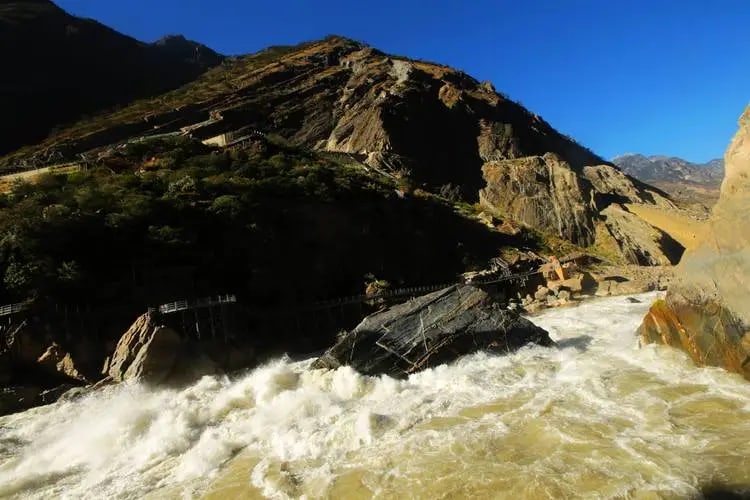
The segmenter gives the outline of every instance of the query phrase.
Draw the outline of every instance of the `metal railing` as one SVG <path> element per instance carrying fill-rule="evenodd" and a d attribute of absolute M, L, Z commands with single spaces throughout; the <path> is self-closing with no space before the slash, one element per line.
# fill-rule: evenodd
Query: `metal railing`
<path fill-rule="evenodd" d="M 22 311 L 26 309 L 30 306 L 30 302 L 26 301 L 28 302 L 24 302 L 0 306 L 0 316 L 5 316 L 17 313 Z"/>
<path fill-rule="evenodd" d="M 211 307 L 217 305 L 232 303 L 236 303 L 237 299 L 235 295 L 231 294 L 226 294 L 213 297 L 208 297 L 192 300 L 181 300 L 168 303 L 159 306 L 158 311 L 162 314 L 168 314 L 185 310 L 204 308 Z"/>

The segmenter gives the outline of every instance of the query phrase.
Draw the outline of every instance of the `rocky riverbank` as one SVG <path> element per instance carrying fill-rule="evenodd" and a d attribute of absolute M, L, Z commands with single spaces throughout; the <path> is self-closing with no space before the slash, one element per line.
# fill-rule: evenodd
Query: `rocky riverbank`
<path fill-rule="evenodd" d="M 666 289 L 672 274 L 670 266 L 659 267 L 588 265 L 580 268 L 566 268 L 567 276 L 562 280 L 536 273 L 526 280 L 501 289 L 490 287 L 486 290 L 462 285 L 416 298 L 403 304 L 384 309 L 364 318 L 358 326 L 342 337 L 319 365 L 329 367 L 343 363 L 340 353 L 353 348 L 352 339 L 368 338 L 374 346 L 375 339 L 361 333 L 379 330 L 371 325 L 386 326 L 398 335 L 420 335 L 434 327 L 440 335 L 430 338 L 423 359 L 408 366 L 400 366 L 394 357 L 385 369 L 386 360 L 378 364 L 375 357 L 367 356 L 367 363 L 349 360 L 365 373 L 385 373 L 400 376 L 413 372 L 415 368 L 432 366 L 478 350 L 508 351 L 530 342 L 549 345 L 547 336 L 521 317 L 554 307 L 574 306 L 592 298 L 631 294 Z M 192 341 L 176 322 L 154 312 L 148 312 L 137 318 L 103 360 L 90 359 L 82 345 L 70 352 L 54 342 L 46 350 L 39 340 L 45 338 L 33 329 L 21 328 L 15 338 L 16 344 L 0 355 L 0 376 L 5 377 L 5 388 L 0 391 L 0 413 L 10 413 L 53 402 L 67 392 L 71 398 L 90 388 L 133 379 L 156 385 L 179 385 L 190 382 L 204 375 L 227 373 L 254 366 L 266 359 L 263 348 L 248 339 Z M 13 369 L 25 371 L 29 382 L 21 385 L 7 384 Z M 503 328 L 484 328 L 491 323 Z M 471 301 L 456 301 L 459 295 L 464 298 Z M 428 328 L 421 331 L 425 320 Z M 96 371 L 87 365 L 96 364 Z"/>
<path fill-rule="evenodd" d="M 725 155 L 726 175 L 722 184 L 720 197 L 712 212 L 700 241 L 685 257 L 675 271 L 675 283 L 670 288 L 664 300 L 655 303 L 645 318 L 639 332 L 643 343 L 662 343 L 685 350 L 697 364 L 723 367 L 750 380 L 750 259 L 750 152 L 750 106 L 740 119 L 739 128 Z"/>
<path fill-rule="evenodd" d="M 563 280 L 558 279 L 546 280 L 542 283 L 532 285 L 531 289 L 520 291 L 510 300 L 509 307 L 531 315 L 548 308 L 575 305 L 592 298 L 635 294 L 651 291 L 665 291 L 672 279 L 672 266 L 645 267 L 633 265 L 617 266 L 599 265 L 571 273 L 571 276 Z"/>

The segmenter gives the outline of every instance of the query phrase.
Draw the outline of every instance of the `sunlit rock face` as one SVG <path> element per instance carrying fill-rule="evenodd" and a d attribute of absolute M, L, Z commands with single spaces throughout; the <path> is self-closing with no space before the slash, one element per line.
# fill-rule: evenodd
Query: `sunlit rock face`
<path fill-rule="evenodd" d="M 553 153 L 548 153 L 543 156 L 534 156 L 508 160 L 490 161 L 483 166 L 483 173 L 487 186 L 480 191 L 480 202 L 490 209 L 524 223 L 532 227 L 550 232 L 570 241 L 583 245 L 591 244 L 594 239 L 594 223 L 595 212 L 591 197 L 591 189 L 585 181 L 579 177 L 571 166 Z"/>
<path fill-rule="evenodd" d="M 739 120 L 740 127 L 725 155 L 726 173 L 721 189 L 721 195 L 711 214 L 708 228 L 700 244 L 683 258 L 676 272 L 676 277 L 664 301 L 657 302 L 648 313 L 639 331 L 642 342 L 659 342 L 675 346 L 687 351 L 698 364 L 720 366 L 743 375 L 746 379 L 750 379 L 750 106 Z"/>

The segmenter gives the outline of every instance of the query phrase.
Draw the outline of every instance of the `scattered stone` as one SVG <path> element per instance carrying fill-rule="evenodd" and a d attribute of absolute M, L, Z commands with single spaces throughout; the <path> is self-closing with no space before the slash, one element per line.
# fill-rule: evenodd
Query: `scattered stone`
<path fill-rule="evenodd" d="M 546 297 L 550 294 L 550 290 L 547 287 L 543 286 L 539 286 L 533 297 L 537 300 L 546 300 Z"/>

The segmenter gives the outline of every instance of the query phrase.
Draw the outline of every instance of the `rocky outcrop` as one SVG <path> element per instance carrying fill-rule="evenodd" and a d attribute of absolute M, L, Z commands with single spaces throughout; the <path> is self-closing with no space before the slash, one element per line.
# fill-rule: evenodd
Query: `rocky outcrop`
<path fill-rule="evenodd" d="M 590 187 L 586 181 L 581 179 L 567 162 L 563 161 L 555 154 L 550 153 L 543 155 L 510 160 L 492 161 L 485 164 L 482 169 L 487 186 L 479 192 L 482 205 L 504 217 L 509 217 L 535 228 L 552 233 L 560 237 L 581 245 L 590 245 L 594 239 L 594 226 L 593 221 L 596 213 L 593 209 Z"/>
<path fill-rule="evenodd" d="M 543 232 L 552 234 L 582 246 L 591 245 L 602 236 L 613 237 L 625 262 L 643 265 L 661 265 L 678 262 L 683 250 L 672 238 L 626 210 L 620 203 L 645 204 L 668 209 L 677 209 L 670 199 L 659 191 L 632 179 L 610 165 L 594 165 L 576 169 L 551 152 L 545 155 L 487 162 L 482 169 L 486 187 L 480 191 L 480 203 L 490 212 L 513 219 Z M 596 226 L 602 219 L 608 231 L 608 235 L 597 235 Z"/>
<path fill-rule="evenodd" d="M 249 367 L 258 362 L 253 338 L 238 343 L 218 339 L 198 340 L 189 340 L 180 335 L 177 328 L 170 327 L 164 318 L 150 312 L 140 316 L 119 340 L 112 355 L 108 358 L 102 371 L 112 381 L 138 380 L 150 384 L 178 384 L 189 383 L 203 376 L 223 373 Z"/>
<path fill-rule="evenodd" d="M 659 342 L 686 350 L 697 364 L 720 366 L 741 374 L 750 381 L 750 264 L 750 182 L 750 106 L 740 120 L 740 127 L 725 155 L 726 172 L 719 200 L 713 210 L 700 243 L 684 257 L 676 271 L 675 282 L 670 288 L 664 301 L 659 301 L 651 308 L 639 330 L 640 339 L 645 343 Z"/>
<path fill-rule="evenodd" d="M 627 263 L 652 266 L 667 265 L 678 263 L 684 251 L 682 246 L 666 233 L 650 225 L 642 219 L 626 210 L 622 205 L 612 204 L 601 212 L 607 229 L 616 241 L 620 252 Z"/>
<path fill-rule="evenodd" d="M 73 380 L 83 383 L 88 383 L 87 379 L 77 368 L 71 354 L 67 352 L 56 343 L 53 342 L 37 360 L 38 365 L 52 374 L 58 374 Z"/>
<path fill-rule="evenodd" d="M 583 175 L 593 186 L 598 207 L 602 209 L 612 203 L 624 203 L 649 204 L 664 208 L 672 209 L 676 208 L 674 204 L 665 194 L 654 188 L 629 177 L 621 171 L 610 165 L 595 165 L 583 167 Z"/>
<path fill-rule="evenodd" d="M 546 332 L 529 321 L 502 307 L 479 288 L 468 286 L 453 286 L 415 299 L 374 314 L 366 318 L 313 364 L 314 368 L 336 368 L 343 365 L 349 365 L 364 374 L 372 375 L 383 374 L 402 377 L 423 369 L 452 361 L 460 356 L 480 350 L 496 352 L 509 352 L 530 343 L 549 345 L 553 343 Z"/>
<path fill-rule="evenodd" d="M 182 348 L 180 336 L 173 330 L 160 325 L 152 314 L 146 313 L 138 318 L 119 341 L 106 368 L 107 374 L 115 381 L 119 382 L 130 379 L 138 379 L 146 382 L 157 383 L 164 382 L 172 372 Z"/>

